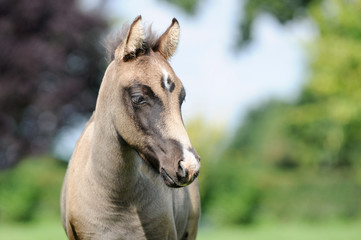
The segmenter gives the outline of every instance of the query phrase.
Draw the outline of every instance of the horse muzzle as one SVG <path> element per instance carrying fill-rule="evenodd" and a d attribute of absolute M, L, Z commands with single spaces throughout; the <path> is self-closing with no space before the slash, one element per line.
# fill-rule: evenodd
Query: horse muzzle
<path fill-rule="evenodd" d="M 180 161 L 179 159 L 175 173 L 176 174 L 171 174 L 169 173 L 174 171 L 168 171 L 164 168 L 161 168 L 160 174 L 161 174 L 166 185 L 170 187 L 182 187 L 186 186 L 190 184 L 196 179 L 199 174 L 200 166 L 200 158 L 197 153 L 193 150 L 192 151 L 186 150 L 185 150 L 183 154 L 183 157 Z"/>

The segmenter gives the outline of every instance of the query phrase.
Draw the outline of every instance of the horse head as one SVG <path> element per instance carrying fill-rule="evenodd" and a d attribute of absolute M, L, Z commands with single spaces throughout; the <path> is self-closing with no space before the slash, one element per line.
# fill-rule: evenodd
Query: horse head
<path fill-rule="evenodd" d="M 183 85 L 173 70 L 168 61 L 177 48 L 180 30 L 178 21 L 174 19 L 166 31 L 159 38 L 150 32 L 146 38 L 140 15 L 134 21 L 126 31 L 121 41 L 113 53 L 113 59 L 106 72 L 106 78 L 111 82 L 106 89 L 103 98 L 107 98 L 106 104 L 108 109 L 107 113 L 112 120 L 112 124 L 117 133 L 119 138 L 136 151 L 143 160 L 151 165 L 154 170 L 162 176 L 167 186 L 174 187 L 182 187 L 191 183 L 198 175 L 200 167 L 200 158 L 192 146 L 185 128 L 181 113 L 181 107 L 186 95 Z"/>

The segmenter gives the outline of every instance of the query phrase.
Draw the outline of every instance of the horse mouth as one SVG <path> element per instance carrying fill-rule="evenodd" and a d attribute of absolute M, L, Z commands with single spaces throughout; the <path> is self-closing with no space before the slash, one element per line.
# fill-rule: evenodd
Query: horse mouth
<path fill-rule="evenodd" d="M 140 153 L 142 152 L 137 151 L 138 154 L 142 160 L 149 163 L 155 171 L 156 171 L 162 176 L 163 180 L 168 187 L 176 188 L 180 188 L 185 186 L 189 184 L 187 184 L 181 185 L 176 183 L 173 179 L 166 171 L 162 166 L 160 173 L 156 170 L 157 168 L 153 165 L 152 165 L 150 161 L 146 161 L 145 159 L 147 159 L 144 154 Z"/>
<path fill-rule="evenodd" d="M 179 185 L 175 183 L 175 182 L 169 175 L 165 170 L 163 167 L 161 170 L 161 173 L 160 173 L 163 178 L 164 181 L 167 186 L 175 188 L 178 188 L 183 187 Z"/>

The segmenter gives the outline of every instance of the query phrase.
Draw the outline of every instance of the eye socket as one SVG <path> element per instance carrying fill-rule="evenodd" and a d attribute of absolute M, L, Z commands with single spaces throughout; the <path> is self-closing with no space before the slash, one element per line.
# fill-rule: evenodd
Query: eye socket
<path fill-rule="evenodd" d="M 141 95 L 133 95 L 132 97 L 131 95 L 131 100 L 133 104 L 140 105 L 142 105 L 146 103 L 145 98 Z"/>

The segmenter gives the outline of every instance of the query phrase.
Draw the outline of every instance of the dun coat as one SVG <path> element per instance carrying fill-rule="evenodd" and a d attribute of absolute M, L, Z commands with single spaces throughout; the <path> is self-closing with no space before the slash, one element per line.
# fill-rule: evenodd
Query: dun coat
<path fill-rule="evenodd" d="M 61 206 L 63 225 L 69 239 L 128 239 L 132 240 L 151 239 L 195 239 L 200 213 L 200 200 L 197 178 L 200 166 L 200 159 L 190 142 L 181 117 L 181 106 L 185 96 L 184 87 L 167 61 L 173 55 L 177 47 L 180 29 L 177 20 L 173 19 L 172 24 L 159 38 L 149 31 L 145 37 L 140 15 L 129 27 L 125 27 L 123 35 L 110 47 L 111 61 L 105 73 L 100 89 L 95 110 L 77 143 L 68 167 L 62 190 Z"/>

